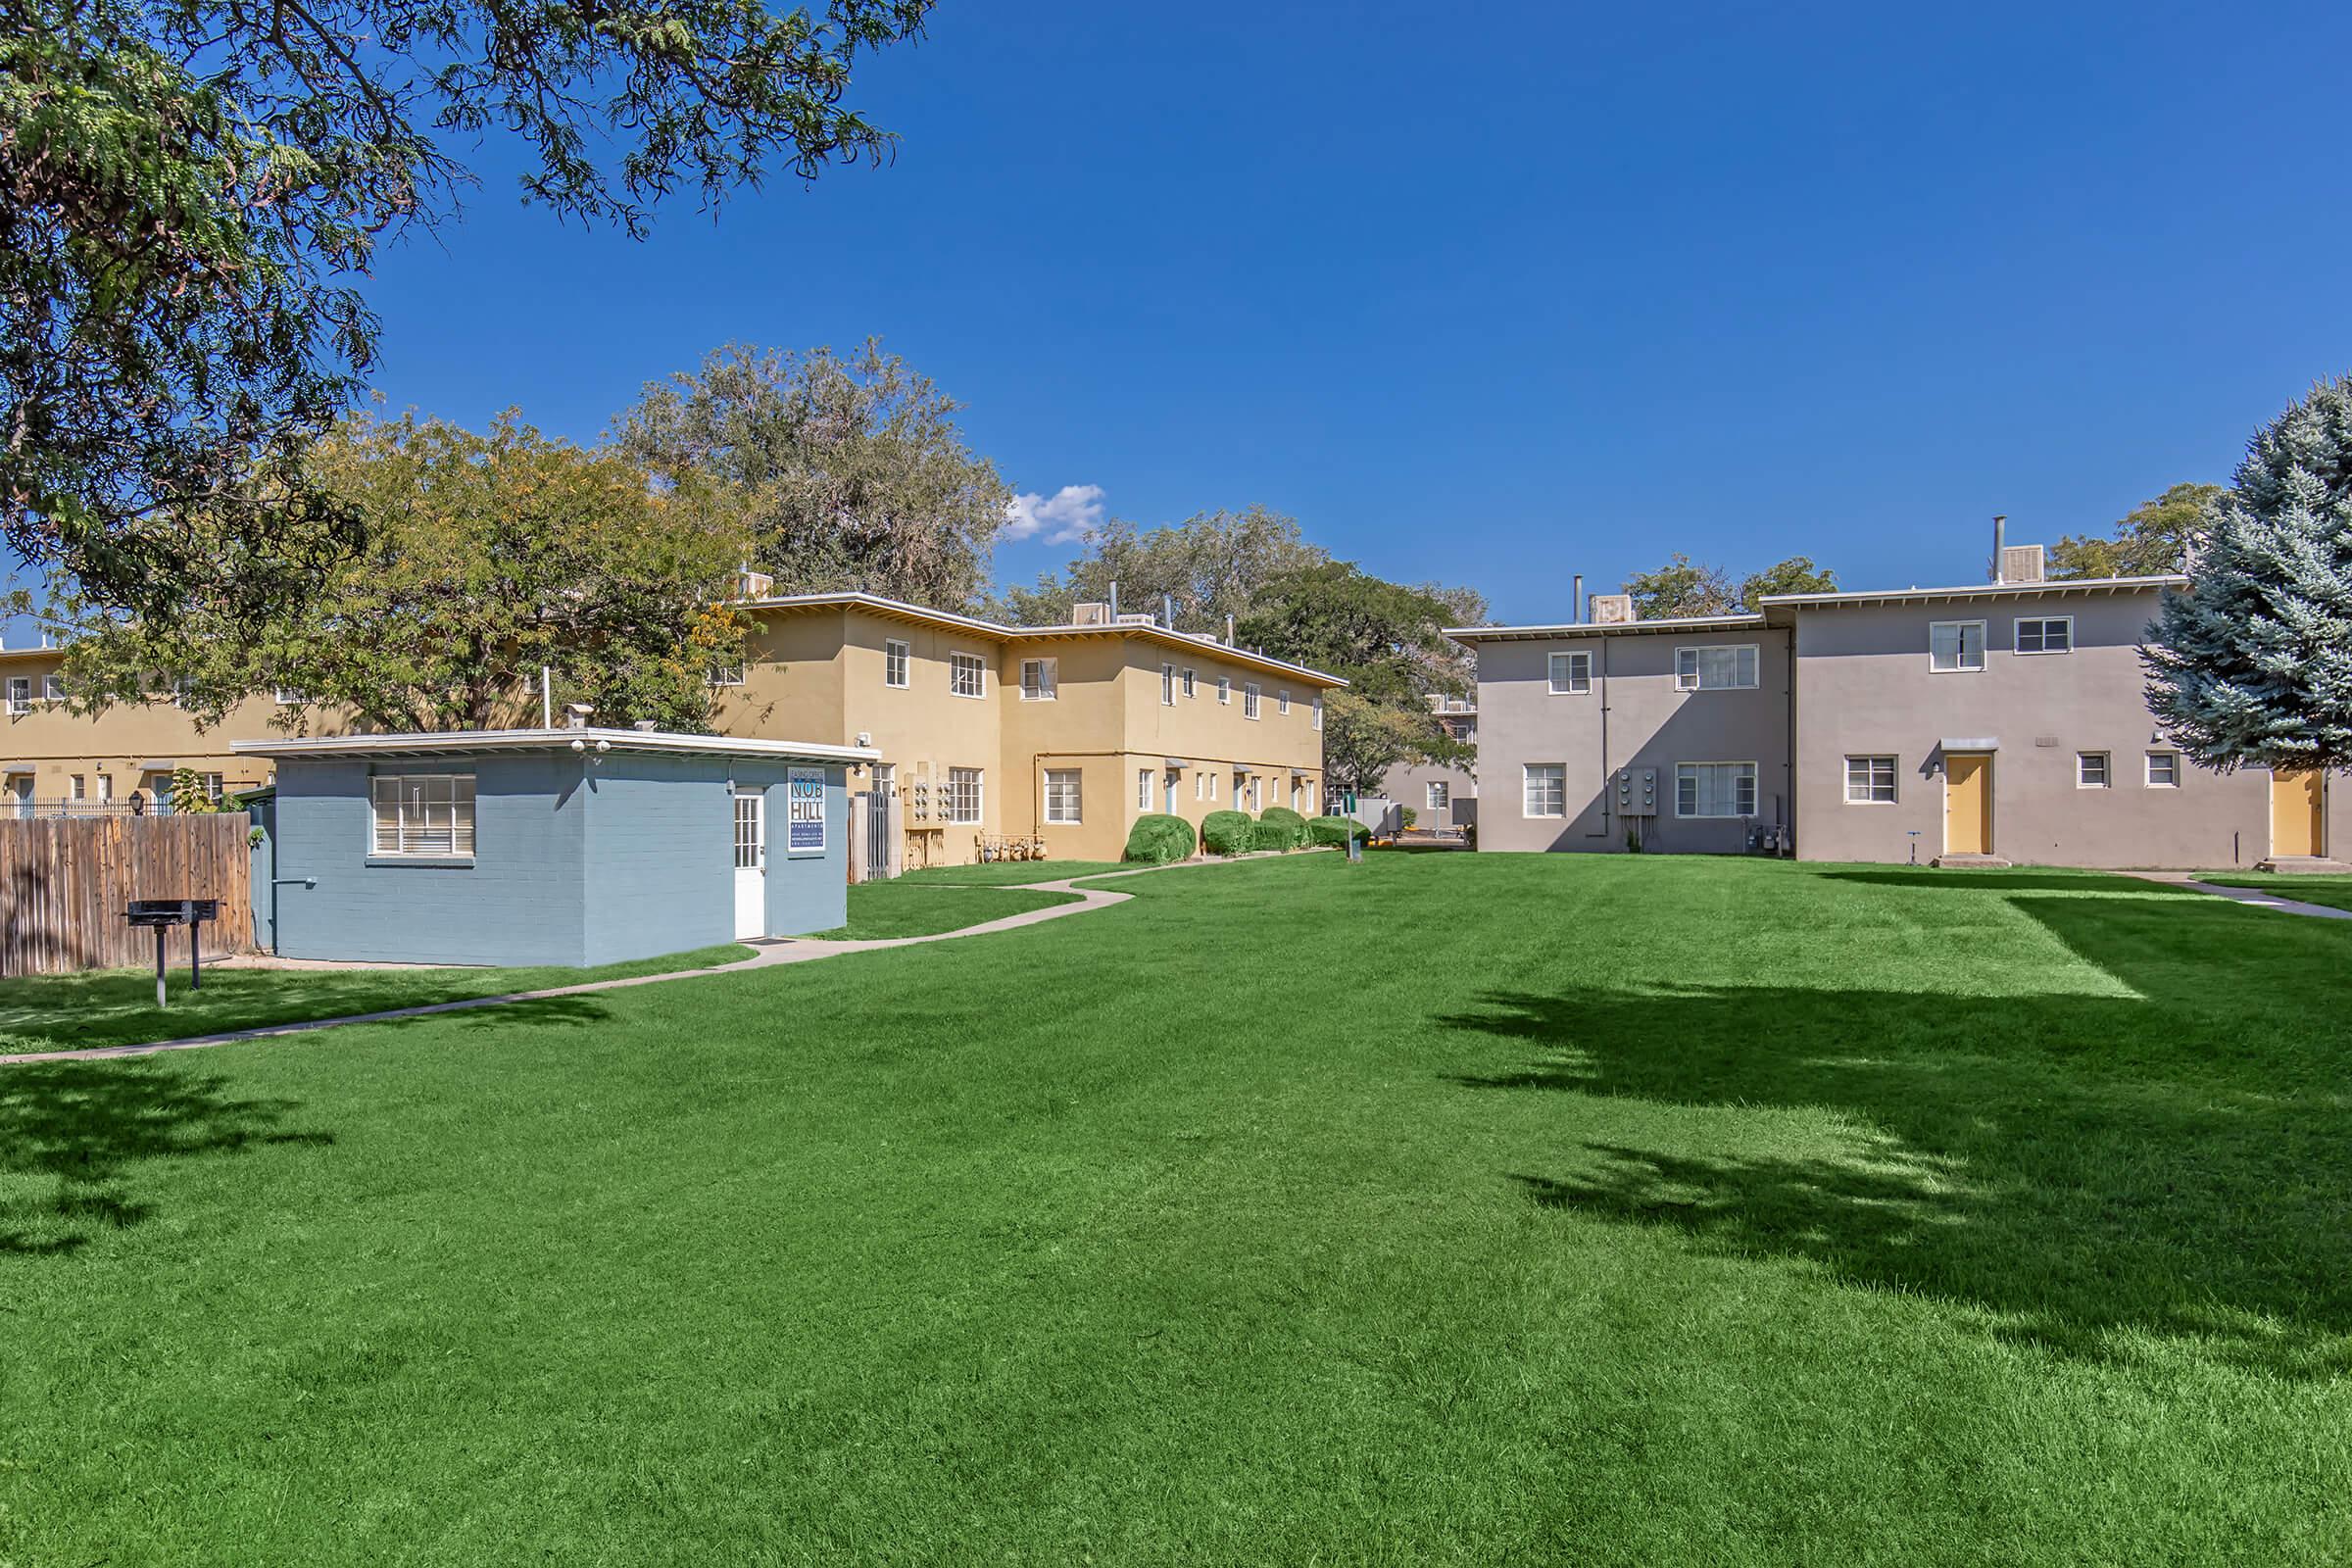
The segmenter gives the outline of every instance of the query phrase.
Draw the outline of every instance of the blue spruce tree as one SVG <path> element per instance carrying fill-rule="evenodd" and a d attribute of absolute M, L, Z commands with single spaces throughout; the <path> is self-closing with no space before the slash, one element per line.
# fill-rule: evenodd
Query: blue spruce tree
<path fill-rule="evenodd" d="M 2200 763 L 2227 770 L 2245 765 L 2290 770 L 2352 767 L 2352 376 L 2320 385 L 2254 437 L 2228 492 L 2209 505 L 2190 557 L 2191 586 L 2167 594 L 2143 654 L 2150 706 L 2171 740 Z"/>

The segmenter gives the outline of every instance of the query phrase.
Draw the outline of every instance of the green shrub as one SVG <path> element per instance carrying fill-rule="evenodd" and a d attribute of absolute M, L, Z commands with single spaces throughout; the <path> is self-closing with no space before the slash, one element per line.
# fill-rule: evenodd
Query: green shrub
<path fill-rule="evenodd" d="M 1398 807 L 1400 830 L 1409 830 L 1413 828 L 1417 819 L 1417 813 L 1414 808 L 1407 807 Z"/>
<path fill-rule="evenodd" d="M 1201 842 L 1210 853 L 1222 856 L 1245 854 L 1253 848 L 1255 825 L 1247 814 L 1239 810 L 1221 809 L 1209 813 L 1203 818 L 1200 829 Z"/>
<path fill-rule="evenodd" d="M 1158 864 L 1186 858 L 1195 853 L 1197 838 L 1193 826 L 1182 817 L 1166 814 L 1145 814 L 1136 820 L 1126 844 L 1123 859 Z"/>
<path fill-rule="evenodd" d="M 1305 846 L 1307 840 L 1307 820 L 1299 813 L 1290 808 L 1278 806 L 1266 808 L 1258 819 L 1255 841 L 1257 849 L 1286 851 Z"/>
<path fill-rule="evenodd" d="M 1359 840 L 1369 838 L 1369 831 L 1364 825 L 1349 817 L 1335 815 L 1317 816 L 1306 824 L 1310 843 L 1321 846 L 1344 847 L 1351 837 Z"/>

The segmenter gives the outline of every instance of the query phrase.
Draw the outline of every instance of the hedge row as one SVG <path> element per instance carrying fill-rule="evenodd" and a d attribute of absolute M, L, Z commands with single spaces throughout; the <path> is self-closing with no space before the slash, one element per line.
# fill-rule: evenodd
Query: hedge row
<path fill-rule="evenodd" d="M 1247 853 L 1254 848 L 1255 824 L 1244 811 L 1231 809 L 1220 809 L 1208 813 L 1202 820 L 1200 828 L 1200 841 L 1210 853 L 1221 856 L 1232 856 Z"/>
<path fill-rule="evenodd" d="M 1370 836 L 1364 825 L 1345 816 L 1320 816 L 1310 820 L 1288 808 L 1270 807 L 1254 821 L 1243 810 L 1223 809 L 1207 813 L 1198 831 L 1183 817 L 1155 812 L 1139 817 L 1131 830 L 1123 855 L 1126 860 L 1159 865 L 1191 857 L 1198 845 L 1218 856 L 1234 856 L 1251 852 L 1285 851 L 1311 846 L 1343 847 L 1350 836 L 1361 840 Z"/>
<path fill-rule="evenodd" d="M 1369 829 L 1362 823 L 1347 816 L 1325 815 L 1316 817 L 1306 824 L 1310 843 L 1319 846 L 1344 847 L 1350 838 L 1361 840 L 1369 838 Z"/>
<path fill-rule="evenodd" d="M 1139 817 L 1131 830 L 1123 856 L 1126 860 L 1159 864 L 1187 858 L 1194 853 L 1197 840 L 1192 824 L 1180 816 L 1168 814 L 1148 814 Z"/>

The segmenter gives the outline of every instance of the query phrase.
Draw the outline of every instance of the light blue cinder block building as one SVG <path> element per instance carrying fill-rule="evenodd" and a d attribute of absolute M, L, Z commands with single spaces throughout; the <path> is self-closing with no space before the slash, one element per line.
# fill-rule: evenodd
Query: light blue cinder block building
<path fill-rule="evenodd" d="M 275 766 L 273 914 L 277 954 L 290 957 L 416 963 L 595 965 L 740 940 L 807 934 L 846 923 L 848 769 L 878 755 L 858 748 L 629 729 L 575 727 L 235 742 L 236 752 L 270 758 Z"/>

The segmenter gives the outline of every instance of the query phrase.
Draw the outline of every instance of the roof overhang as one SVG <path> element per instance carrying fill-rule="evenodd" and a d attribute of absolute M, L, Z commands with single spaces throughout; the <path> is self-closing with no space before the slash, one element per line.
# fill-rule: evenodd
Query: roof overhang
<path fill-rule="evenodd" d="M 1996 752 L 2001 748 L 1997 738 L 1972 737 L 1944 737 L 1938 741 L 1939 749 L 1948 754 L 1955 753 L 1968 754 Z"/>
<path fill-rule="evenodd" d="M 1446 628 L 1445 635 L 1470 646 L 1486 641 L 1558 640 L 1567 638 L 1666 633 L 1685 634 L 1757 629 L 1768 622 L 1761 612 L 1721 615 L 1660 618 L 1617 623 L 1589 622 Z"/>
<path fill-rule="evenodd" d="M 564 751 L 775 759 L 851 762 L 876 761 L 881 754 L 876 749 L 805 742 L 603 727 L 421 732 L 231 742 L 233 754 L 280 760 L 383 756 L 444 756 Z"/>
<path fill-rule="evenodd" d="M 2012 597 L 2106 597 L 2145 593 L 2187 586 L 2189 578 L 2181 573 L 2146 576 L 2045 580 L 2034 582 L 2007 582 L 1895 590 L 1841 592 L 1766 596 L 1758 602 L 1768 610 L 1803 610 Z"/>

